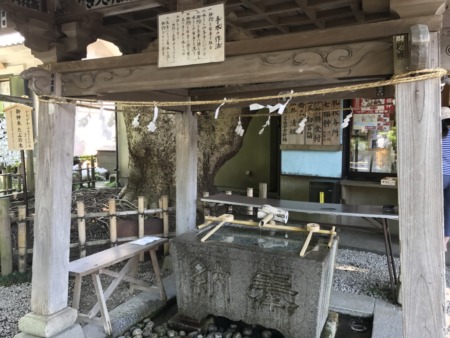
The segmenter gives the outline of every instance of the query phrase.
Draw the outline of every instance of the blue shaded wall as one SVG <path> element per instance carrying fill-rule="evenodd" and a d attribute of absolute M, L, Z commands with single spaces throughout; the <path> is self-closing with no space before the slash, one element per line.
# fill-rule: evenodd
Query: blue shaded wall
<path fill-rule="evenodd" d="M 301 150 L 283 150 L 281 157 L 281 171 L 282 175 L 290 175 L 309 176 L 320 177 L 341 178 L 342 174 L 342 151 L 323 151 Z"/>

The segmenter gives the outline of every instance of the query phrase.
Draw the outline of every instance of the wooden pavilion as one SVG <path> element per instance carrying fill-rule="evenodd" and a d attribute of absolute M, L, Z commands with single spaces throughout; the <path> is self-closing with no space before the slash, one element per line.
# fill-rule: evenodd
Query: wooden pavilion
<path fill-rule="evenodd" d="M 271 95 L 287 90 L 302 91 L 320 88 L 332 88 L 384 79 L 411 71 L 441 68 L 450 69 L 448 51 L 450 26 L 444 0 L 231 0 L 224 1 L 226 30 L 224 62 L 162 68 L 158 67 L 158 15 L 213 5 L 208 1 L 185 1 L 137 0 L 121 1 L 59 0 L 11 1 L 1 0 L 0 5 L 9 25 L 25 36 L 25 44 L 45 65 L 23 72 L 36 94 L 63 97 L 85 97 L 114 100 L 169 101 L 189 101 Z M 399 206 L 403 297 L 403 337 L 444 337 L 445 320 L 442 185 L 440 133 L 441 80 L 440 76 L 431 76 L 425 80 L 393 83 L 390 89 L 395 89 L 398 135 Z M 76 331 L 76 310 L 67 307 L 72 156 L 73 152 L 75 104 L 52 100 L 39 103 L 35 238 L 34 247 L 31 313 L 22 318 L 19 337 L 54 337 L 71 327 L 82 337 L 81 329 Z M 177 116 L 176 155 L 177 164 L 176 183 L 177 233 L 195 228 L 197 192 L 197 125 L 195 105 L 175 108 L 184 111 Z M 112 42 L 119 47 L 124 56 L 84 61 L 87 45 L 99 38 Z M 353 98 L 355 94 L 349 91 L 327 93 L 328 98 Z M 372 95 L 374 88 L 359 91 Z"/>

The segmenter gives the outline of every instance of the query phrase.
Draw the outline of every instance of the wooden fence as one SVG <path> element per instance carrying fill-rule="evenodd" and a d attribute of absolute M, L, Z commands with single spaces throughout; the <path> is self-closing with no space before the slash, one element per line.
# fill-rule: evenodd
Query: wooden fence
<path fill-rule="evenodd" d="M 159 208 L 151 209 L 144 209 L 144 197 L 140 196 L 138 199 L 138 210 L 116 211 L 116 200 L 111 198 L 108 202 L 108 212 L 85 213 L 84 203 L 81 201 L 77 201 L 77 215 L 71 214 L 71 219 L 77 219 L 78 233 L 78 242 L 69 244 L 71 249 L 78 248 L 80 257 L 86 257 L 86 248 L 90 246 L 108 245 L 115 246 L 121 242 L 131 241 L 144 236 L 144 223 L 145 217 L 149 215 L 156 216 L 162 220 L 163 226 L 163 232 L 151 236 L 170 237 L 174 235 L 169 232 L 169 211 L 174 209 L 168 207 L 168 196 L 162 196 L 159 201 Z M 18 268 L 19 272 L 25 272 L 27 267 L 27 255 L 33 252 L 32 248 L 27 248 L 27 221 L 34 221 L 34 217 L 26 217 L 26 206 L 19 206 L 16 220 L 18 228 L 17 237 L 17 250 L 12 250 L 11 231 L 11 224 L 10 205 L 9 198 L 0 198 L 0 257 L 1 275 L 6 275 L 12 272 L 13 268 L 13 256 L 17 253 L 18 261 Z M 104 217 L 109 218 L 109 238 L 87 241 L 86 238 L 86 219 Z M 122 237 L 118 238 L 117 225 L 117 217 L 124 216 L 132 216 L 137 215 L 138 236 Z M 164 247 L 164 254 L 167 255 L 169 248 L 167 243 Z"/>
<path fill-rule="evenodd" d="M 22 174 L 4 173 L 0 175 L 0 196 L 4 195 L 8 195 L 19 192 L 22 192 L 23 188 Z"/>

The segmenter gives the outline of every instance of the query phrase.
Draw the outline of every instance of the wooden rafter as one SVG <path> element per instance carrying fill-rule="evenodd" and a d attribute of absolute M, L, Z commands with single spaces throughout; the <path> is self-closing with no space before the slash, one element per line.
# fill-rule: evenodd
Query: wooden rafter
<path fill-rule="evenodd" d="M 316 10 L 309 7 L 307 1 L 305 0 L 295 0 L 295 1 L 302 9 L 302 10 L 317 27 L 322 29 L 325 27 L 322 21 L 317 20 L 317 15 L 318 15 Z"/>

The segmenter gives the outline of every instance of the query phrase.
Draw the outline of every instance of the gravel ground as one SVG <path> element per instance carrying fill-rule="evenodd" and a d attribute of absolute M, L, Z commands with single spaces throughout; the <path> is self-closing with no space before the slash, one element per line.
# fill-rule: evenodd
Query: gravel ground
<path fill-rule="evenodd" d="M 375 298 L 384 299 L 388 299 L 390 293 L 389 284 L 389 276 L 387 271 L 386 260 L 386 256 L 373 253 L 343 249 L 339 249 L 337 256 L 333 290 L 362 295 L 367 295 Z M 8 287 L 0 287 L 0 338 L 11 338 L 18 333 L 17 323 L 20 318 L 30 311 L 31 284 L 27 283 Z M 122 283 L 125 287 L 119 290 L 108 303 L 108 308 L 111 309 L 125 300 L 130 297 L 126 289 L 126 284 Z M 82 290 L 89 290 L 90 294 L 83 294 L 82 298 L 86 301 L 80 307 L 87 307 L 96 299 L 92 292 L 93 287 L 85 286 L 91 282 L 86 277 Z M 153 275 L 147 272 L 149 267 L 144 263 L 140 269 L 140 277 L 152 281 Z M 446 283 L 448 288 L 450 284 L 449 268 L 447 266 L 446 271 Z M 72 279 L 69 284 L 70 291 L 74 285 Z M 450 313 L 450 307 L 448 303 L 446 304 L 447 313 Z M 396 258 L 396 267 L 400 263 Z M 69 305 L 71 300 L 69 296 Z"/>

